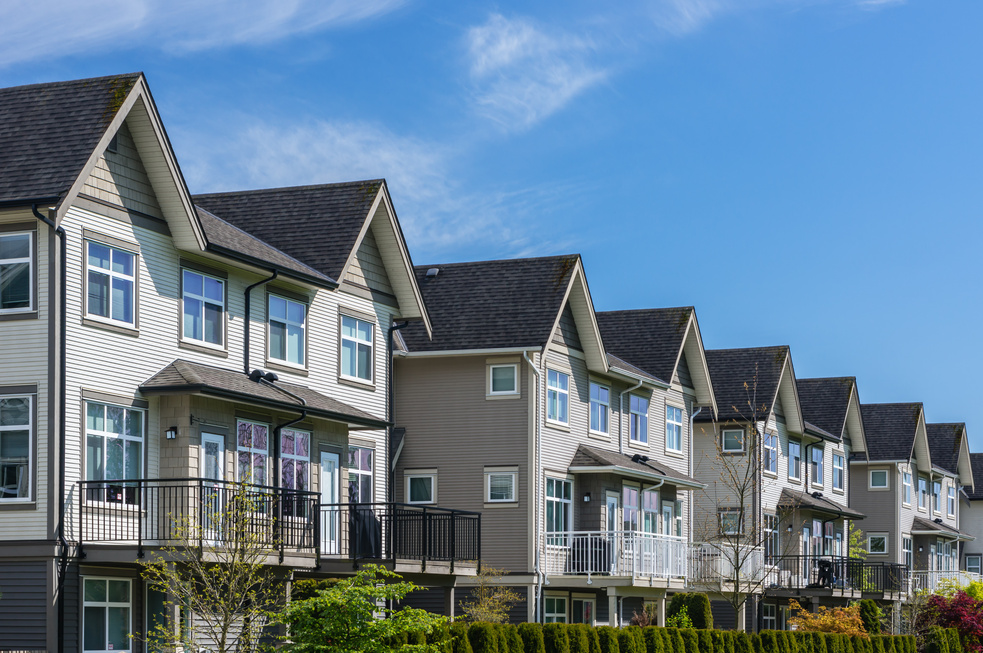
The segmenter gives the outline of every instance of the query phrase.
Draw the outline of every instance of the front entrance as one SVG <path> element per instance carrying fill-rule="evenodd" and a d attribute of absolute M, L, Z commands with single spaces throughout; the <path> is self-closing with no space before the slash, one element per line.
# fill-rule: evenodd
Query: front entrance
<path fill-rule="evenodd" d="M 320 486 L 321 490 L 321 548 L 323 554 L 340 554 L 340 455 L 335 453 L 321 451 L 320 456 L 321 480 Z"/>

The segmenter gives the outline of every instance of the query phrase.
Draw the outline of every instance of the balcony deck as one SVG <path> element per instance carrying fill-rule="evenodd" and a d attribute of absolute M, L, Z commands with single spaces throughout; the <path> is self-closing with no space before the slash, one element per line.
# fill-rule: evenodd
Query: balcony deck
<path fill-rule="evenodd" d="M 983 576 L 979 573 L 957 570 L 938 571 L 916 570 L 910 572 L 911 578 L 910 588 L 912 593 L 922 591 L 935 592 L 945 586 L 960 588 L 965 588 L 972 582 L 983 582 Z"/>
<path fill-rule="evenodd" d="M 687 578 L 688 564 L 687 553 L 688 543 L 686 538 L 635 531 L 572 531 L 568 532 L 551 532 L 544 534 L 545 552 L 545 571 L 548 576 L 602 576 L 638 580 L 658 580 L 683 582 Z"/>

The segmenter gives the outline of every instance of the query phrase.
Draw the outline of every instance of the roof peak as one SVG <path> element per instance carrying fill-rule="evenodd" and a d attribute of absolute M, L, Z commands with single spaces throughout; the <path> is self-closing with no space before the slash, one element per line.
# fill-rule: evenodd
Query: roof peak
<path fill-rule="evenodd" d="M 135 79 L 145 75 L 142 71 L 108 75 L 86 78 L 48 82 L 39 82 L 15 86 L 3 87 L 3 90 L 26 90 L 31 88 L 52 87 L 104 82 L 105 81 L 115 79 Z"/>
<path fill-rule="evenodd" d="M 573 258 L 582 258 L 578 252 L 571 254 L 565 254 L 548 256 L 513 258 L 507 258 L 486 260 L 468 261 L 462 261 L 447 263 L 437 263 L 414 265 L 414 269 L 419 270 L 431 268 L 442 268 L 469 265 L 476 265 L 500 263 L 536 262 L 541 261 L 554 261 Z"/>
<path fill-rule="evenodd" d="M 192 195 L 193 199 L 202 198 L 208 198 L 226 196 L 236 196 L 277 192 L 314 190 L 362 184 L 385 184 L 385 178 L 376 178 L 378 179 L 357 180 L 319 184 L 314 184 L 242 190 L 225 191 L 212 193 L 200 193 Z"/>

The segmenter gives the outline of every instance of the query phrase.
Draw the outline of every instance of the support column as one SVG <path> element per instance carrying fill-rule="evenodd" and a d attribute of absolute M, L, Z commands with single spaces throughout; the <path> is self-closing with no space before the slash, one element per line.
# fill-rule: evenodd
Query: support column
<path fill-rule="evenodd" d="M 736 619 L 737 623 L 736 626 L 738 631 L 746 631 L 746 613 L 747 601 L 745 600 L 740 606 L 737 612 Z"/>
<path fill-rule="evenodd" d="M 454 621 L 456 604 L 455 595 L 455 586 L 449 586 L 444 588 L 444 614 L 449 617 L 450 621 Z"/>
<path fill-rule="evenodd" d="M 618 609 L 618 595 L 611 593 L 609 588 L 608 598 L 609 618 L 609 625 L 613 627 L 620 627 L 620 617 Z"/>
<path fill-rule="evenodd" d="M 656 609 L 655 611 L 656 625 L 665 627 L 666 609 L 666 594 L 664 593 L 657 597 L 655 603 Z"/>

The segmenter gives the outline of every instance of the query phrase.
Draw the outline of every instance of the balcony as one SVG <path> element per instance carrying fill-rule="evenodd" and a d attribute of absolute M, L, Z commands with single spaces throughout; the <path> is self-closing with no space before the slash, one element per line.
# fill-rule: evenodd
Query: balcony
<path fill-rule="evenodd" d="M 958 570 L 942 571 L 934 571 L 920 570 L 910 572 L 911 582 L 910 586 L 912 592 L 926 591 L 934 593 L 945 586 L 960 588 L 965 588 L 972 582 L 983 582 L 983 574 Z"/>
<path fill-rule="evenodd" d="M 319 548 L 322 558 L 336 558 L 356 560 L 402 560 L 419 561 L 424 572 L 428 562 L 450 563 L 452 569 L 455 562 L 477 562 L 480 558 L 481 524 L 480 513 L 413 504 L 389 503 L 360 503 L 356 504 L 320 504 Z"/>
<path fill-rule="evenodd" d="M 767 573 L 764 563 L 764 556 L 761 547 L 741 546 L 733 546 L 726 542 L 716 544 L 694 543 L 688 552 L 691 572 L 689 579 L 695 585 L 720 585 L 725 583 L 738 581 L 743 585 L 757 585 L 763 582 Z"/>
<path fill-rule="evenodd" d="M 634 531 L 573 531 L 569 532 L 550 532 L 545 534 L 545 571 L 547 575 L 598 575 L 618 577 L 658 579 L 685 579 L 687 575 L 687 553 L 688 544 L 685 538 Z"/>
<path fill-rule="evenodd" d="M 846 593 L 897 593 L 906 591 L 909 571 L 905 565 L 883 562 L 870 562 L 858 558 L 818 555 L 791 555 L 781 557 L 766 566 L 767 574 L 765 588 L 777 590 L 828 590 Z"/>

